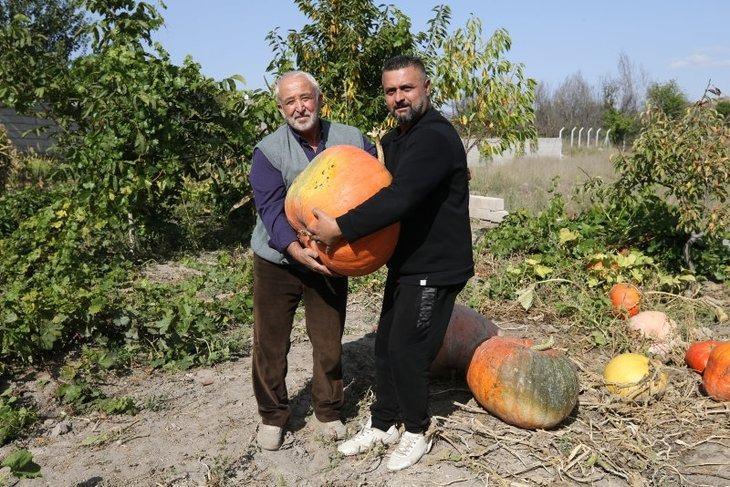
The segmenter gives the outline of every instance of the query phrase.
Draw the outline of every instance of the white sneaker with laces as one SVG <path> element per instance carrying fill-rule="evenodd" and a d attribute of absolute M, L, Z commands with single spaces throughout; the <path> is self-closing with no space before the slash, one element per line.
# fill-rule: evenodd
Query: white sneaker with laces
<path fill-rule="evenodd" d="M 401 470 L 411 466 L 418 462 L 425 454 L 429 452 L 432 446 L 432 440 L 427 440 L 424 434 L 412 433 L 405 431 L 395 451 L 390 456 L 387 465 L 388 470 L 393 471 Z"/>
<path fill-rule="evenodd" d="M 380 444 L 388 445 L 397 442 L 401 436 L 395 425 L 392 425 L 386 432 L 372 426 L 372 420 L 368 419 L 366 425 L 354 436 L 338 446 L 338 451 L 345 456 L 350 456 L 365 452 L 375 447 Z"/>

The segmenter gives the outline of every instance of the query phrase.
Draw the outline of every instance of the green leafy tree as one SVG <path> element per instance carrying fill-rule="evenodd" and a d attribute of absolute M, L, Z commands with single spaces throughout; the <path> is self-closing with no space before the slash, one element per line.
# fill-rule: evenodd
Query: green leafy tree
<path fill-rule="evenodd" d="M 449 35 L 451 12 L 447 6 L 437 6 L 425 32 L 412 33 L 410 19 L 392 5 L 377 5 L 371 0 L 296 0 L 296 4 L 309 20 L 300 31 L 292 30 L 283 38 L 276 29 L 268 35 L 275 55 L 268 69 L 275 74 L 294 68 L 310 72 L 317 78 L 324 95 L 323 116 L 368 129 L 373 128 L 376 139 L 384 126 L 392 125 L 383 102 L 380 81 L 383 61 L 398 54 L 415 54 L 423 57 L 433 81 L 434 104 L 445 111 L 472 146 L 480 143 L 486 153 L 499 152 L 512 145 L 522 146 L 524 141 L 535 138 L 533 101 L 535 81 L 525 77 L 523 66 L 506 60 L 505 56 L 512 43 L 506 31 L 499 29 L 487 40 L 482 39 L 482 27 L 479 19 L 471 18 L 464 27 Z M 495 146 L 485 143 L 488 137 L 500 138 Z"/>
<path fill-rule="evenodd" d="M 62 62 L 68 62 L 73 53 L 80 51 L 87 45 L 88 37 L 82 33 L 88 25 L 88 19 L 78 0 L 0 0 L 0 27 L 8 27 L 16 16 L 21 15 L 28 19 L 30 31 L 42 37 L 42 41 L 32 46 L 42 52 L 53 54 Z"/>
<path fill-rule="evenodd" d="M 687 98 L 675 80 L 671 80 L 665 83 L 653 83 L 648 86 L 646 96 L 647 102 L 662 111 L 670 118 L 677 118 L 681 116 L 685 108 L 688 104 Z"/>
<path fill-rule="evenodd" d="M 68 68 L 72 54 L 84 49 L 88 44 L 87 28 L 88 24 L 85 11 L 77 0 L 0 0 L 0 104 L 11 106 L 25 113 L 32 113 L 44 117 L 48 115 L 44 101 L 44 86 L 55 79 L 59 79 Z"/>
<path fill-rule="evenodd" d="M 476 16 L 469 19 L 464 28 L 458 28 L 451 34 L 446 34 L 442 17 L 448 21 L 449 12 L 448 7 L 437 7 L 435 21 L 431 22 L 425 45 L 425 56 L 432 74 L 434 104 L 444 109 L 450 116 L 453 123 L 464 139 L 467 151 L 477 146 L 484 155 L 498 154 L 511 147 L 522 150 L 526 141 L 535 140 L 537 136 L 534 107 L 536 81 L 525 76 L 523 64 L 509 62 L 505 57 L 511 46 L 511 38 L 505 29 L 498 29 L 487 40 L 483 39 L 481 22 Z"/>
<path fill-rule="evenodd" d="M 716 102 L 716 109 L 718 113 L 724 117 L 726 124 L 730 125 L 730 99 L 723 99 Z"/>
<path fill-rule="evenodd" d="M 25 196 L 19 192 L 0 200 L 0 221 L 7 232 L 0 236 L 0 357 L 32 359 L 44 350 L 56 349 L 82 339 L 124 336 L 131 324 L 123 315 L 126 299 L 119 289 L 129 278 L 131 260 L 159 254 L 174 235 L 174 212 L 189 182 L 204 183 L 213 196 L 210 211 L 226 216 L 231 205 L 251 195 L 247 183 L 248 161 L 263 124 L 270 119 L 269 100 L 260 93 L 238 91 L 233 78 L 218 82 L 201 75 L 200 66 L 188 58 L 180 66 L 172 64 L 165 49 L 151 41 L 151 34 L 164 20 L 152 5 L 132 0 L 88 0 L 84 5 L 95 19 L 89 51 L 66 64 L 54 62 L 50 55 L 35 57 L 46 38 L 33 30 L 29 18 L 17 15 L 9 25 L 0 29 L 0 102 L 26 112 L 43 103 L 47 113 L 60 127 L 57 145 L 60 163 L 50 203 L 43 197 L 30 215 L 13 209 Z M 191 338 L 195 329 L 185 327 L 179 334 Z M 162 347 L 171 333 L 161 333 Z M 144 339 L 135 332 L 128 339 Z"/>
<path fill-rule="evenodd" d="M 694 268 L 690 255 L 691 244 L 704 237 L 717 238 L 725 233 L 730 223 L 730 212 L 726 203 L 730 186 L 730 130 L 705 94 L 702 100 L 688 108 L 683 116 L 674 120 L 661 110 L 650 108 L 644 113 L 641 133 L 633 145 L 633 154 L 620 154 L 614 158 L 614 164 L 620 175 L 617 186 L 622 196 L 631 198 L 638 192 L 652 191 L 668 202 L 678 216 L 678 229 L 688 236 L 685 248 L 685 258 L 690 268 Z"/>
<path fill-rule="evenodd" d="M 613 144 L 625 144 L 627 140 L 632 138 L 638 133 L 639 127 L 639 121 L 636 116 L 628 113 L 622 112 L 612 107 L 608 107 L 604 113 L 604 125 L 606 129 L 611 131 L 609 136 Z"/>
<path fill-rule="evenodd" d="M 258 135 L 260 120 L 253 113 L 260 97 L 254 92 L 247 97 L 237 91 L 233 79 L 220 83 L 200 75 L 200 67 L 189 58 L 180 66 L 173 65 L 162 46 L 151 43 L 151 32 L 163 24 L 162 17 L 151 5 L 130 0 L 101 1 L 89 0 L 86 7 L 101 19 L 94 24 L 91 52 L 74 60 L 68 68 L 50 65 L 32 72 L 15 68 L 33 64 L 32 54 L 22 47 L 43 42 L 42 36 L 32 31 L 26 18 L 17 18 L 0 36 L 0 41 L 11 48 L 0 58 L 0 78 L 5 89 L 0 91 L 0 102 L 25 110 L 43 101 L 49 115 L 62 129 L 57 142 L 65 163 L 61 169 L 77 183 L 78 195 L 104 215 L 126 215 L 143 226 L 164 218 L 170 206 L 176 203 L 185 177 L 214 179 L 214 191 L 226 193 L 236 186 L 239 198 L 247 188 L 239 162 Z"/>
<path fill-rule="evenodd" d="M 295 5 L 310 19 L 300 31 L 291 30 L 284 39 L 276 29 L 269 33 L 268 38 L 274 50 L 274 57 L 268 70 L 276 74 L 295 68 L 310 72 L 318 81 L 324 95 L 322 115 L 363 128 L 368 128 L 383 120 L 387 114 L 382 98 L 380 75 L 383 61 L 398 54 L 413 53 L 415 48 L 414 38 L 410 31 L 410 19 L 394 6 L 376 6 L 372 0 L 296 0 Z"/>
<path fill-rule="evenodd" d="M 5 128 L 1 123 L 0 126 L 0 195 L 4 193 L 8 178 L 12 168 L 15 152 L 9 137 Z"/>

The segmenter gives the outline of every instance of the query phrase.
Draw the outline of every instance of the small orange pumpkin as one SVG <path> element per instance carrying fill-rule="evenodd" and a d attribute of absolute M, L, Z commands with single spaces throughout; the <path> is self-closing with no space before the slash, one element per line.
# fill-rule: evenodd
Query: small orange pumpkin
<path fill-rule="evenodd" d="M 711 352 L 715 347 L 723 342 L 712 340 L 703 341 L 694 343 L 688 347 L 685 356 L 685 361 L 688 366 L 698 373 L 702 374 L 705 369 Z"/>
<path fill-rule="evenodd" d="M 730 401 L 730 342 L 726 342 L 718 345 L 713 349 L 709 356 L 703 375 L 703 387 L 710 397 L 718 401 Z"/>
<path fill-rule="evenodd" d="M 542 350 L 540 346 L 534 347 L 532 340 L 495 336 L 482 343 L 475 351 L 467 371 L 467 383 L 478 402 L 489 412 L 507 423 L 526 429 L 546 429 L 554 427 L 565 419 L 577 404 L 579 389 L 578 377 L 571 362 L 564 354 L 554 349 Z"/>
<path fill-rule="evenodd" d="M 614 311 L 618 316 L 626 317 L 627 315 L 630 317 L 635 315 L 640 311 L 641 296 L 640 292 L 632 285 L 624 283 L 617 283 L 610 290 L 609 295 Z"/>
<path fill-rule="evenodd" d="M 454 369 L 460 372 L 465 372 L 477 346 L 484 341 L 498 334 L 499 328 L 484 316 L 468 307 L 456 303 L 453 310 L 442 345 L 431 367 L 431 374 L 440 375 Z"/>
<path fill-rule="evenodd" d="M 331 270 L 339 274 L 349 276 L 359 276 L 372 273 L 388 261 L 394 250 L 397 242 L 400 225 L 396 223 L 349 243 L 343 241 L 329 248 L 310 239 L 306 231 L 308 225 L 315 220 L 312 209 L 317 208 L 336 218 L 357 206 L 391 183 L 392 177 L 380 161 L 363 150 L 353 146 L 339 145 L 325 149 L 297 176 L 288 190 L 285 200 L 285 211 L 288 221 L 298 233 L 302 244 L 316 250 L 322 263 Z"/>

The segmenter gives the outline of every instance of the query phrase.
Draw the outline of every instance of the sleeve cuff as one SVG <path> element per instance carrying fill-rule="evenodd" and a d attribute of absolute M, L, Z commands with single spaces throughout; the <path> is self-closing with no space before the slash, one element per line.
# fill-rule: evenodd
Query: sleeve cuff
<path fill-rule="evenodd" d="M 290 235 L 286 235 L 278 241 L 276 242 L 271 238 L 268 243 L 270 247 L 276 250 L 282 254 L 287 254 L 287 247 L 293 242 L 298 240 L 296 234 L 292 232 Z"/>
<path fill-rule="evenodd" d="M 347 213 L 337 218 L 336 217 L 336 221 L 339 227 L 343 237 L 346 241 L 351 242 L 356 240 L 361 237 L 355 229 L 349 216 Z"/>

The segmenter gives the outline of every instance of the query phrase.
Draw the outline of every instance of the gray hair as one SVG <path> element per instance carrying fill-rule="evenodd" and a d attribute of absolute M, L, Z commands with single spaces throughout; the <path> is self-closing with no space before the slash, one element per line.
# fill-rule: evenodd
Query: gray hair
<path fill-rule="evenodd" d="M 286 79 L 297 76 L 301 76 L 307 79 L 314 88 L 318 99 L 321 98 L 321 91 L 318 83 L 314 77 L 309 73 L 304 71 L 298 70 L 293 70 L 283 73 L 276 81 L 274 88 L 274 95 L 277 102 L 281 101 L 279 98 L 280 84 Z"/>

